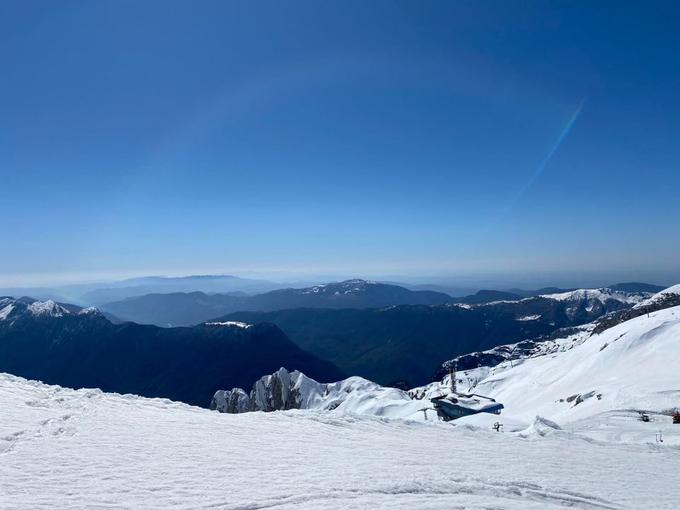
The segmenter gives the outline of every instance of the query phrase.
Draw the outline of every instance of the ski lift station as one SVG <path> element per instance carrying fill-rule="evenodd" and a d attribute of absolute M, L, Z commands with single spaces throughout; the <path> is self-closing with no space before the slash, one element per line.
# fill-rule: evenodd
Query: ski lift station
<path fill-rule="evenodd" d="M 437 397 L 430 399 L 439 417 L 445 421 L 455 420 L 462 417 L 480 413 L 500 414 L 504 406 L 491 398 L 473 394 L 469 395 L 457 394 L 452 394 Z"/>
<path fill-rule="evenodd" d="M 474 394 L 462 394 L 457 392 L 456 377 L 456 364 L 454 363 L 450 368 L 449 374 L 450 392 L 448 395 L 443 395 L 430 399 L 438 415 L 442 420 L 447 421 L 454 420 L 466 416 L 482 413 L 486 413 L 499 415 L 504 406 L 492 398 Z"/>

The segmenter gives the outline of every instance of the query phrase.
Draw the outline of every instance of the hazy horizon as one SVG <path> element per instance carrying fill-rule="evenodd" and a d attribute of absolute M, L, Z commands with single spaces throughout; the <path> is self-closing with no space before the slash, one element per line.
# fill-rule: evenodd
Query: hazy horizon
<path fill-rule="evenodd" d="M 347 280 L 356 278 L 411 286 L 428 285 L 455 288 L 462 292 L 483 289 L 507 290 L 512 288 L 535 289 L 544 287 L 583 288 L 603 287 L 617 283 L 640 282 L 664 286 L 669 286 L 680 282 L 680 274 L 676 273 L 612 271 L 593 271 L 576 273 L 554 272 L 542 272 L 531 274 L 514 272 L 502 273 L 442 274 L 397 274 L 361 272 L 291 272 L 269 271 L 198 271 L 189 273 L 177 272 L 149 272 L 89 275 L 63 275 L 59 278 L 40 276 L 25 278 L 9 279 L 0 277 L 0 291 L 8 289 L 58 288 L 82 285 L 92 285 L 106 287 L 107 283 L 113 284 L 145 277 L 180 278 L 203 276 L 233 276 L 240 278 L 267 281 L 301 287 L 316 284 Z"/>

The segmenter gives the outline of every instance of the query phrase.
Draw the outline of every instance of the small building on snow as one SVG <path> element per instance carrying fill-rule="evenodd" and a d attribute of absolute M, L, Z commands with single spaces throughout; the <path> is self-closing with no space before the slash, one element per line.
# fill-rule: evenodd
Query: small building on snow
<path fill-rule="evenodd" d="M 444 395 L 432 398 L 431 401 L 439 417 L 445 421 L 455 420 L 462 417 L 481 413 L 500 414 L 502 409 L 504 408 L 503 404 L 497 402 L 492 398 L 474 394 L 467 395 L 461 394 L 453 393 L 448 395 Z"/>

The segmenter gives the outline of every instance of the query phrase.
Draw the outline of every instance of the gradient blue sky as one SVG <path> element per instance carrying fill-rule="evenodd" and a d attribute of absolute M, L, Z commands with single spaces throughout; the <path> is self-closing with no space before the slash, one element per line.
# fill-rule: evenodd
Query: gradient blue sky
<path fill-rule="evenodd" d="M 475 275 L 619 275 L 628 279 L 680 280 L 680 6 L 677 2 L 383 1 L 201 2 L 51 1 L 0 2 L 0 216 L 1 220 L 0 285 L 145 274 L 220 273 L 244 274 L 471 277 Z"/>

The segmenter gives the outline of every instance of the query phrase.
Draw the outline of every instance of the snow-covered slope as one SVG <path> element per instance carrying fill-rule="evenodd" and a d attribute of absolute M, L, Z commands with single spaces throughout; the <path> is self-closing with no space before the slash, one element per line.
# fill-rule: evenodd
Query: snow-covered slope
<path fill-rule="evenodd" d="M 642 301 L 634 306 L 634 308 L 640 308 L 652 305 L 666 301 L 670 298 L 670 299 L 675 298 L 680 295 L 680 284 L 678 284 L 665 289 Z"/>
<path fill-rule="evenodd" d="M 545 421 L 536 422 L 525 436 L 441 423 L 422 423 L 301 411 L 270 413 L 222 414 L 164 400 L 107 394 L 94 390 L 70 390 L 0 374 L 0 508 L 27 509 L 78 508 L 192 508 L 249 509 L 427 508 L 431 509 L 480 508 L 554 509 L 561 508 L 675 508 L 680 495 L 677 474 L 680 470 L 680 456 L 675 448 L 657 445 L 624 445 L 582 439 L 566 431 L 556 429 Z"/>
<path fill-rule="evenodd" d="M 474 385 L 473 390 L 491 396 L 504 403 L 508 414 L 529 421 L 538 415 L 564 423 L 614 410 L 650 410 L 658 413 L 680 406 L 680 307 L 672 307 L 627 321 L 596 335 L 591 336 L 564 352 L 501 364 L 491 370 L 489 375 Z"/>

